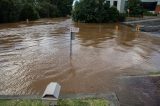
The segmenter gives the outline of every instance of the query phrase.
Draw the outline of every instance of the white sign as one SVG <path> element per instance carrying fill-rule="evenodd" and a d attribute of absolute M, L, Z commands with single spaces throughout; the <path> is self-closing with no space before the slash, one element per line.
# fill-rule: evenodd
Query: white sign
<path fill-rule="evenodd" d="M 79 28 L 73 27 L 71 27 L 70 31 L 76 33 L 80 32 L 79 31 Z"/>

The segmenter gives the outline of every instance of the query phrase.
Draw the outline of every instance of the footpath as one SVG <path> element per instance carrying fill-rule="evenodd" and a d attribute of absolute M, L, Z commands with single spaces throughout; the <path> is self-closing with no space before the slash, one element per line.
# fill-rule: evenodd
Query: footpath
<path fill-rule="evenodd" d="M 125 22 L 122 23 L 128 26 L 130 26 L 134 28 L 138 25 L 140 26 L 140 30 L 144 32 L 148 32 L 155 35 L 159 36 L 160 34 L 160 16 L 156 16 L 158 17 L 153 17 L 147 18 L 149 17 L 145 18 L 141 18 L 129 19 Z"/>

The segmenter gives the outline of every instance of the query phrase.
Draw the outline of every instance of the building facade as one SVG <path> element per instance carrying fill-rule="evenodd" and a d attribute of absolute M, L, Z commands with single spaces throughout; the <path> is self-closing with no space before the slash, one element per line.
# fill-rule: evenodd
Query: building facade
<path fill-rule="evenodd" d="M 117 8 L 118 11 L 119 9 L 119 12 L 124 13 L 125 12 L 125 8 L 126 2 L 129 0 L 107 0 L 107 2 L 111 5 L 109 6 L 113 6 Z"/>
<path fill-rule="evenodd" d="M 157 5 L 155 12 L 156 14 L 160 14 L 160 5 Z"/>
<path fill-rule="evenodd" d="M 107 0 L 107 2 L 111 5 L 109 6 L 113 6 L 117 8 L 117 11 L 118 9 L 120 13 L 124 13 L 125 11 L 125 6 L 128 4 L 126 3 L 130 0 Z M 148 4 L 150 5 L 147 7 L 151 6 L 152 7 L 153 6 L 152 3 L 157 2 L 159 1 L 157 0 L 140 0 L 143 2 L 141 3 Z"/>

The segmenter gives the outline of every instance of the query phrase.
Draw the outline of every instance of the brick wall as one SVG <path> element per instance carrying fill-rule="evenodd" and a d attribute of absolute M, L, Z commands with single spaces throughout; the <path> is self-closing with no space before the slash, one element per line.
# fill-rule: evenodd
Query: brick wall
<path fill-rule="evenodd" d="M 155 12 L 160 14 L 160 5 L 157 5 Z"/>

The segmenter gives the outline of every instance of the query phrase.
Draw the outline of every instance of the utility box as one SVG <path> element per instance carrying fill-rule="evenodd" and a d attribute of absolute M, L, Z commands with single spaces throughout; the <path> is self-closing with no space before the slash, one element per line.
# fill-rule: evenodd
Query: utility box
<path fill-rule="evenodd" d="M 43 97 L 42 95 L 42 100 L 46 102 L 47 104 L 48 102 L 50 106 L 54 106 L 58 104 L 57 103 L 59 96 L 61 87 L 58 83 L 54 82 L 51 82 L 47 87 L 44 92 Z"/>

